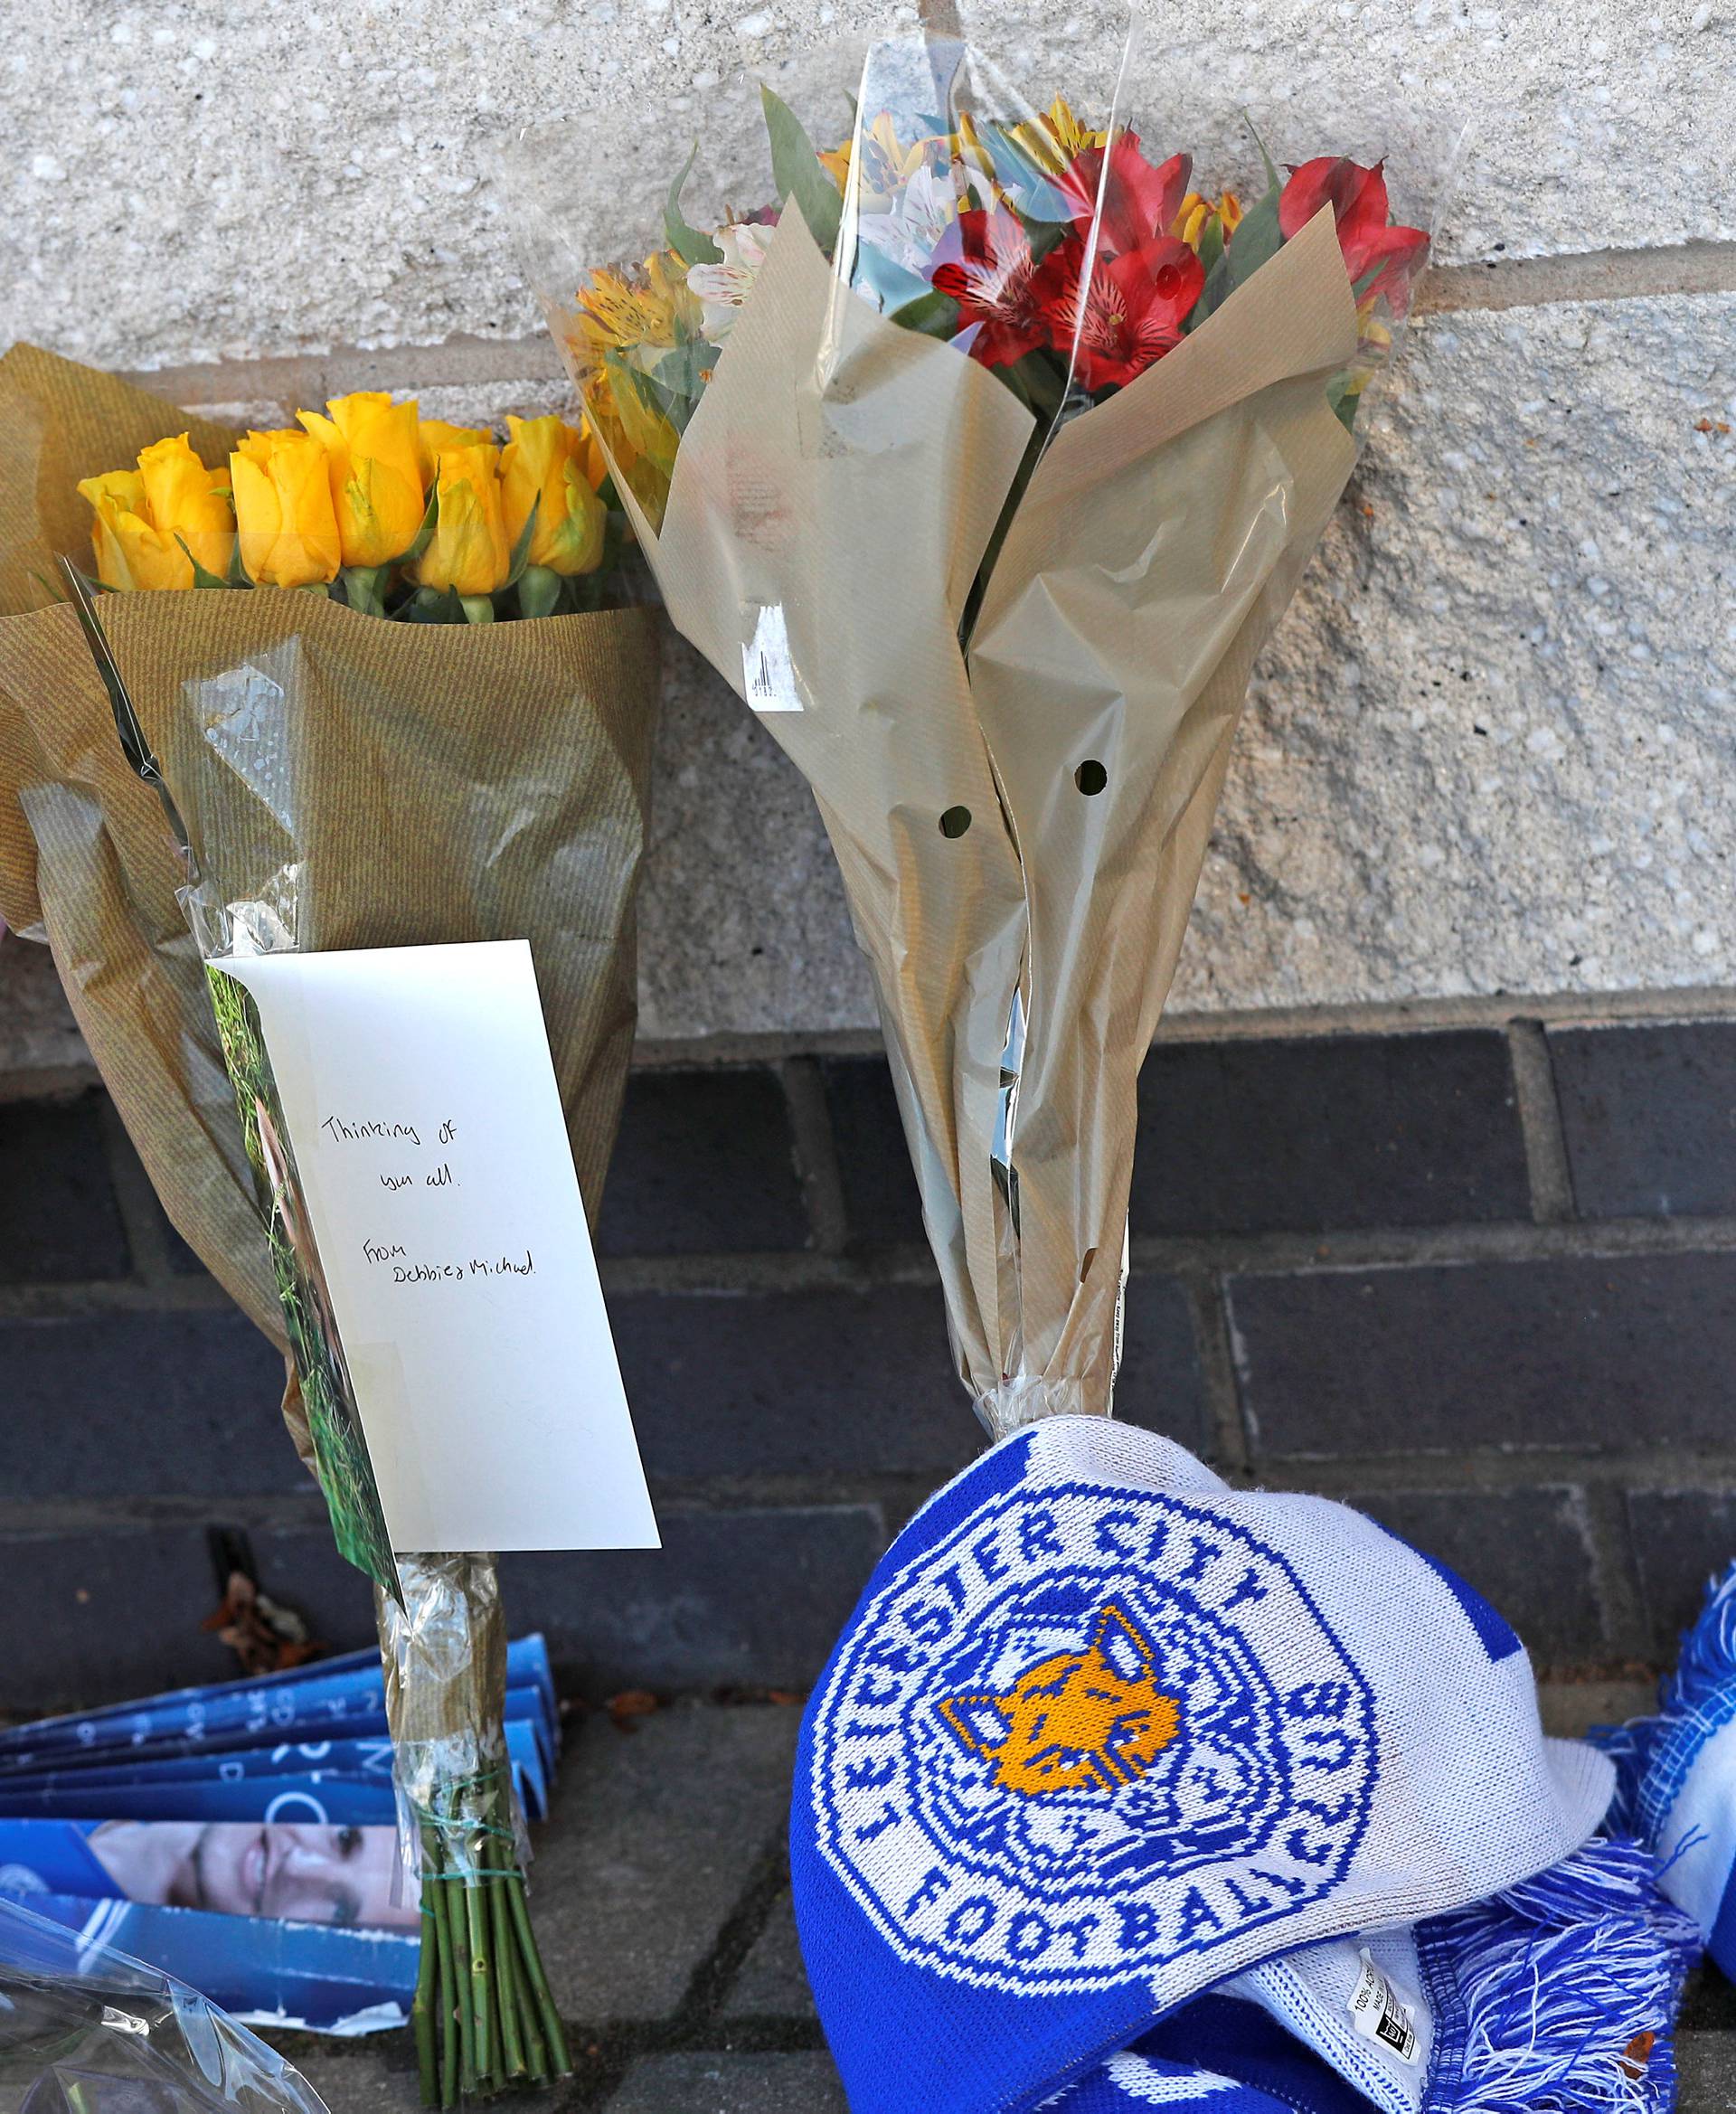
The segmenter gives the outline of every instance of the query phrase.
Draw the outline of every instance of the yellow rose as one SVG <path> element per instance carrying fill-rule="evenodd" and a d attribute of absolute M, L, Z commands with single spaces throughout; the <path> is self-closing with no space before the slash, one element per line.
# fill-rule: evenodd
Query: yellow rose
<path fill-rule="evenodd" d="M 231 473 L 243 565 L 255 584 L 290 588 L 331 581 L 339 569 L 343 555 L 324 446 L 309 433 L 293 430 L 250 432 L 231 458 Z"/>
<path fill-rule="evenodd" d="M 419 458 L 424 492 L 436 482 L 436 462 L 439 455 L 450 449 L 494 444 L 494 435 L 487 429 L 467 429 L 437 420 L 421 420 L 420 426 Z"/>
<path fill-rule="evenodd" d="M 437 463 L 438 514 L 432 539 L 418 564 L 417 576 L 421 585 L 438 590 L 450 589 L 463 599 L 486 598 L 505 585 L 510 569 L 511 545 L 505 525 L 497 464 L 499 450 L 488 442 L 441 449 Z"/>
<path fill-rule="evenodd" d="M 82 480 L 77 488 L 93 508 L 92 543 L 97 579 L 112 589 L 127 590 L 191 586 L 192 566 L 172 543 L 167 550 L 148 519 L 143 477 L 136 471 L 118 471 Z M 175 576 L 176 567 L 186 575 L 184 580 Z"/>
<path fill-rule="evenodd" d="M 592 571 L 602 559 L 607 513 L 586 475 L 584 437 L 553 415 L 528 420 L 508 415 L 509 441 L 499 458 L 503 514 L 509 546 L 514 550 L 535 505 L 536 516 L 526 556 L 526 563 L 565 577 Z"/>
<path fill-rule="evenodd" d="M 327 403 L 328 416 L 301 411 L 297 419 L 326 452 L 334 508 L 345 566 L 376 569 L 401 558 L 415 539 L 425 508 L 425 479 L 421 465 L 418 406 L 414 401 L 395 405 L 384 392 L 357 392 Z"/>
<path fill-rule="evenodd" d="M 175 586 L 193 586 L 193 569 L 180 545 L 202 569 L 222 580 L 228 575 L 234 542 L 234 516 L 227 473 L 211 470 L 192 449 L 186 434 L 160 441 L 142 452 L 137 459 L 149 519 L 168 549 L 181 563 Z"/>

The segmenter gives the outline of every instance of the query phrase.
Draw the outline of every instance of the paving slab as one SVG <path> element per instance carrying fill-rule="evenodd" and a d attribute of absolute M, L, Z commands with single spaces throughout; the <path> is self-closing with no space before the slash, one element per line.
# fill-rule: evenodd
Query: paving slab
<path fill-rule="evenodd" d="M 814 2018 L 816 2014 L 794 1920 L 791 1898 L 787 1891 L 778 1896 L 766 1924 L 743 1961 L 723 2006 L 725 2018 Z"/>
<path fill-rule="evenodd" d="M 418 2077 L 406 2035 L 392 2034 L 335 2053 L 292 2058 L 303 2076 L 323 2100 L 332 2114 L 420 2114 L 421 2105 Z"/>
<path fill-rule="evenodd" d="M 845 2114 L 846 2101 L 829 2056 L 816 2053 L 759 2054 L 674 2054 L 643 2060 L 634 2067 L 609 2104 L 609 2114 Z"/>
<path fill-rule="evenodd" d="M 725 1709 L 684 1706 L 656 1713 L 625 1734 L 600 1713 L 587 1721 L 563 1758 L 548 1825 L 536 1832 L 533 1903 L 549 1978 L 566 2016 L 595 2023 L 664 2019 L 675 2012 L 766 1854 L 778 1844 L 784 1827 L 798 1712 L 769 1705 Z"/>
<path fill-rule="evenodd" d="M 1736 2109 L 1736 2032 L 1684 2034 L 1678 2042 L 1679 2078 L 1678 2114 L 1731 2114 Z"/>

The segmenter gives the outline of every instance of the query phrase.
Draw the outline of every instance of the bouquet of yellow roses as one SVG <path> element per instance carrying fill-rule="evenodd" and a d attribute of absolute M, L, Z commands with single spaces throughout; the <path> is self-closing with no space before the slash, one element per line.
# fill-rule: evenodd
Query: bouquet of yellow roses
<path fill-rule="evenodd" d="M 272 586 L 326 593 L 369 614 L 418 621 L 493 621 L 498 615 L 533 618 L 595 607 L 620 554 L 621 518 L 599 494 L 605 466 L 587 434 L 553 416 L 506 419 L 510 437 L 503 448 L 489 432 L 419 418 L 419 404 L 364 391 L 330 401 L 325 413 L 299 411 L 297 427 L 241 435 L 219 467 L 206 465 L 184 433 L 156 440 L 138 453 L 136 467 L 84 477 L 77 487 L 94 511 L 92 539 L 98 583 L 112 590 L 175 590 Z"/>
<path fill-rule="evenodd" d="M 373 1579 L 407 1856 L 420 1864 L 424 1941 L 413 2018 L 429 2102 L 568 2069 L 561 2023 L 531 1932 L 504 1730 L 505 1627 L 492 1555 L 392 1550 L 358 1419 L 286 1264 L 297 1178 L 263 1147 L 242 1092 L 246 1037 L 214 1015 L 203 955 L 523 939 L 530 942 L 581 1192 L 594 1219 L 620 1107 L 635 1015 L 633 901 L 646 831 L 657 667 L 652 616 L 622 603 L 619 525 L 582 433 L 552 419 L 512 421 L 505 447 L 369 394 L 341 399 L 289 431 L 233 435 L 109 378 L 22 345 L 0 359 L 0 917 L 49 944 L 86 1041 L 175 1227 L 256 1324 L 293 1356 L 283 1411 L 305 1462 L 321 1483 L 340 1550 Z M 94 663 L 75 608 L 56 595 L 57 565 L 91 554 L 85 618 L 107 660 Z"/>

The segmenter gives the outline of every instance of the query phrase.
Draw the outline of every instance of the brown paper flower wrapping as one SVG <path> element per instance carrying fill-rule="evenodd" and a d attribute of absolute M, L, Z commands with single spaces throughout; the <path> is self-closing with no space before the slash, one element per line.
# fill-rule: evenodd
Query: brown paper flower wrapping
<path fill-rule="evenodd" d="M 635 1023 L 634 893 L 645 845 L 657 676 L 655 618 L 640 609 L 482 626 L 401 625 L 301 592 L 266 589 L 102 595 L 99 613 L 142 722 L 193 835 L 210 898 L 277 902 L 296 947 L 321 949 L 525 938 L 531 944 L 580 1184 L 594 1222 L 618 1115 Z M 187 880 L 156 797 L 128 766 L 71 605 L 54 598 L 57 552 L 89 566 L 88 519 L 75 483 L 184 428 L 209 459 L 228 448 L 230 435 L 114 379 L 21 345 L 0 363 L 0 916 L 48 941 L 82 1033 L 172 1221 L 203 1262 L 280 1349 L 286 1341 L 199 955 L 177 895 Z M 467 1770 L 498 1748 L 505 1634 L 490 1557 L 410 1558 L 404 1568 L 409 1607 L 382 1613 L 391 1715 L 410 1796 L 454 1754 Z M 196 698 L 223 682 L 255 684 L 254 710 L 220 729 L 200 716 Z M 284 1413 L 310 1467 L 306 1424 L 292 1378 Z M 147 1415 L 154 1376 L 140 1375 L 139 1412 Z"/>
<path fill-rule="evenodd" d="M 843 873 L 859 942 L 870 961 L 961 1375 L 995 1435 L 1042 1413 L 1109 1411 L 1139 1071 L 1172 977 L 1250 670 L 1329 517 L 1357 454 L 1326 393 L 1357 350 L 1357 317 L 1330 212 L 1322 212 L 1168 356 L 1052 438 L 1014 509 L 964 645 L 967 601 L 1032 439 L 1033 416 L 990 372 L 948 345 L 887 320 L 838 282 L 799 212 L 788 211 L 681 443 L 660 527 L 627 505 L 675 624 L 750 703 L 810 782 Z"/>

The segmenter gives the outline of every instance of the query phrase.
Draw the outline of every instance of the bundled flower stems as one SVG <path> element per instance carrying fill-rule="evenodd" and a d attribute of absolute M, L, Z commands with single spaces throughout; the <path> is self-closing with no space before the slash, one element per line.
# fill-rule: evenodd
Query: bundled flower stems
<path fill-rule="evenodd" d="M 618 1114 L 634 1024 L 633 899 L 644 842 L 656 679 L 649 612 L 602 604 L 620 589 L 609 568 L 623 529 L 581 434 L 553 420 L 522 423 L 499 456 L 488 436 L 419 425 L 413 407 L 350 397 L 287 433 L 235 437 L 105 376 L 20 346 L 0 362 L 0 916 L 49 943 L 82 1033 L 174 1224 L 258 1326 L 297 1354 L 284 1409 L 302 1457 L 322 1483 L 341 1550 L 374 1579 L 405 1841 L 421 1868 L 426 1932 L 414 2024 L 429 2100 L 564 2071 L 568 2053 L 527 1917 L 519 1828 L 502 1729 L 504 1628 L 492 1556 L 392 1553 L 353 1408 L 308 1320 L 292 1260 L 293 1172 L 265 1150 L 243 1087 L 250 1042 L 231 1011 L 217 1027 L 202 955 L 514 939 L 530 941 L 580 1185 L 594 1217 Z M 90 602 L 126 701 L 121 729 L 71 602 L 55 597 L 61 555 L 91 577 Z"/>

